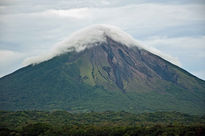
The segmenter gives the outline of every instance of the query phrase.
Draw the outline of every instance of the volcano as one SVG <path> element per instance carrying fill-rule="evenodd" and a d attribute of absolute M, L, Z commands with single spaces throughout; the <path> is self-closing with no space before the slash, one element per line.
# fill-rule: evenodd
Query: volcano
<path fill-rule="evenodd" d="M 73 112 L 104 111 L 125 111 L 137 113 L 143 112 L 166 111 L 176 111 L 193 114 L 205 114 L 205 82 L 170 62 L 138 45 L 132 37 L 116 28 L 104 25 L 99 25 L 90 27 L 75 33 L 59 47 L 55 49 L 43 59 L 35 58 L 31 64 L 16 71 L 4 77 L 0 78 L 0 110 L 65 110 Z"/>

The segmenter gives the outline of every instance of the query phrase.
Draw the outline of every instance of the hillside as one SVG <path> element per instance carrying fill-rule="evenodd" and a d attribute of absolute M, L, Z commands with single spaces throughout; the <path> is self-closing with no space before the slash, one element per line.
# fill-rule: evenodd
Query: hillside
<path fill-rule="evenodd" d="M 118 31 L 111 32 L 107 30 L 102 29 L 104 37 L 99 37 L 102 41 L 90 34 L 91 40 L 87 40 L 88 47 L 85 42 L 79 44 L 85 49 L 77 50 L 69 47 L 67 52 L 64 52 L 45 60 L 31 64 L 12 73 L 0 79 L 0 110 L 63 110 L 75 112 L 100 111 L 100 112 L 109 110 L 114 111 L 127 111 L 135 113 L 159 111 L 175 111 L 193 114 L 205 114 L 205 82 L 201 80 L 175 65 L 156 55 L 144 49 L 137 46 L 127 46 L 130 42 L 123 43 L 127 38 L 122 39 L 125 35 L 120 34 L 120 38 L 115 36 Z M 77 44 L 77 42 L 66 42 L 66 44 Z M 76 35 L 79 36 L 81 32 Z"/>

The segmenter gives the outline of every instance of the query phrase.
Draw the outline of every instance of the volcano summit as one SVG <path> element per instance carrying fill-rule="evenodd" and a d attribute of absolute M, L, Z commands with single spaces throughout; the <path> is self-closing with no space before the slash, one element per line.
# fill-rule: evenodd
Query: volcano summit
<path fill-rule="evenodd" d="M 31 64 L 12 73 L 0 79 L 0 110 L 65 110 L 77 112 L 92 111 L 104 111 L 108 110 L 117 111 L 143 112 L 158 111 L 176 111 L 194 114 L 205 114 L 205 82 L 201 80 L 175 65 L 151 52 L 141 46 L 129 35 L 115 27 L 104 25 L 97 25 L 82 30 L 75 33 L 66 40 L 61 43 L 48 54 L 34 59 L 30 60 Z"/>

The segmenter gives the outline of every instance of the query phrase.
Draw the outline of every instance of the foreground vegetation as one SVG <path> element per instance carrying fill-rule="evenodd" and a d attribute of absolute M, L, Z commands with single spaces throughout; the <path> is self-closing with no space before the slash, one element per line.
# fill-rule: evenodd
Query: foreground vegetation
<path fill-rule="evenodd" d="M 192 136 L 196 135 L 199 136 L 205 135 L 205 118 L 203 115 L 202 117 L 179 113 L 177 112 L 161 112 L 151 113 L 135 114 L 124 112 L 104 112 L 98 113 L 94 112 L 86 113 L 71 113 L 64 111 L 47 112 L 39 111 L 26 111 L 8 112 L 0 111 L 0 136 L 15 135 L 33 136 L 40 135 L 56 136 L 60 135 L 83 136 L 124 136 L 157 135 L 183 135 Z"/>

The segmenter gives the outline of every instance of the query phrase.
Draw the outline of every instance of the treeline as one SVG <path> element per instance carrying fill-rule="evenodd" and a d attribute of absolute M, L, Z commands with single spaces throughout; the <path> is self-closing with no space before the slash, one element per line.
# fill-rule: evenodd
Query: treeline
<path fill-rule="evenodd" d="M 95 125 L 73 125 L 61 126 L 61 127 L 44 123 L 36 123 L 34 124 L 29 124 L 20 128 L 16 129 L 1 128 L 0 131 L 0 135 L 3 136 L 160 136 L 204 136 L 205 134 L 205 126 L 203 125 L 188 125 L 190 126 L 182 125 L 171 125 L 157 124 L 153 125 L 135 126 L 124 126 L 118 125 L 105 125 L 101 126 Z"/>
<path fill-rule="evenodd" d="M 106 112 L 98 113 L 94 112 L 86 113 L 71 113 L 64 111 L 45 112 L 41 111 L 24 111 L 10 112 L 0 111 L 0 136 L 10 136 L 8 135 L 16 136 L 14 135 L 32 136 L 41 135 L 56 136 L 60 135 L 65 136 L 69 135 L 74 136 L 130 136 L 151 135 L 155 136 L 156 135 L 180 135 L 195 136 L 193 135 L 201 136 L 205 135 L 205 120 L 204 116 L 196 116 L 174 112 L 161 112 L 151 113 L 135 114 L 124 112 Z"/>

